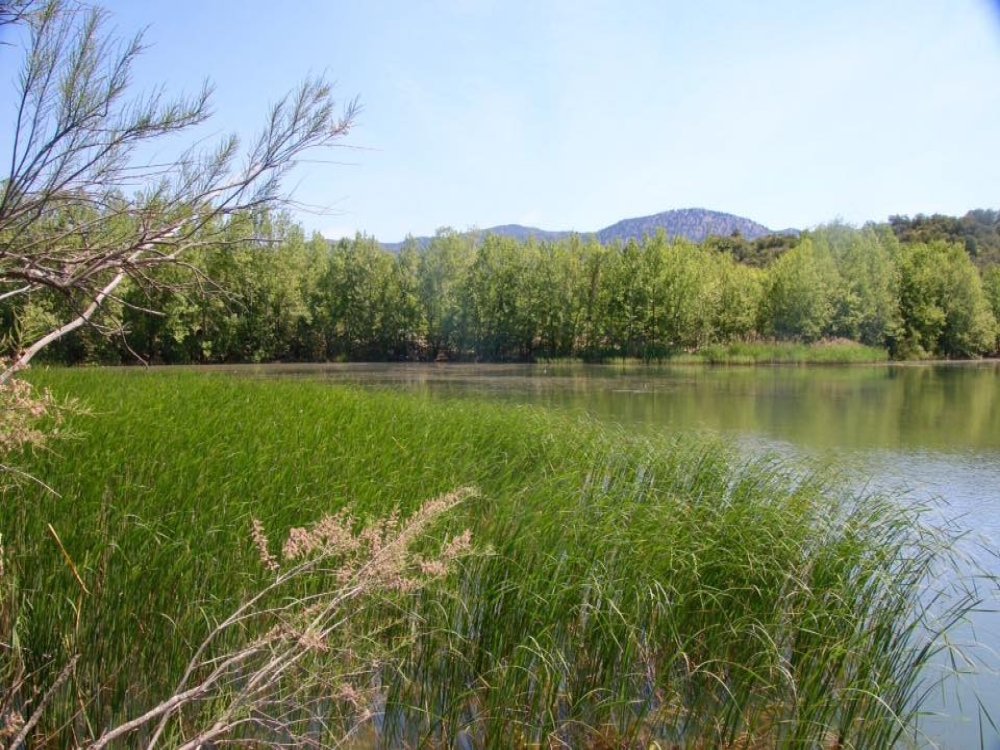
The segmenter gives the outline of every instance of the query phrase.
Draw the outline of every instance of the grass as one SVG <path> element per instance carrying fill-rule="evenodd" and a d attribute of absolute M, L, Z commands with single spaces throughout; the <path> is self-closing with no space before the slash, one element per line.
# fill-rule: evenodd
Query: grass
<path fill-rule="evenodd" d="M 671 358 L 670 362 L 738 365 L 777 364 L 870 364 L 888 361 L 887 350 L 867 346 L 847 340 L 835 340 L 810 344 L 787 342 L 739 342 L 706 346 L 690 354 L 682 354 Z"/>
<path fill-rule="evenodd" d="M 383 699 L 371 736 L 386 746 L 592 747 L 888 747 L 915 736 L 920 697 L 930 682 L 923 668 L 941 644 L 933 635 L 974 602 L 957 595 L 946 605 L 927 594 L 928 574 L 947 562 L 948 539 L 923 527 L 918 509 L 905 510 L 890 497 L 851 498 L 820 475 L 802 477 L 769 460 L 742 462 L 720 445 L 693 439 L 641 439 L 610 428 L 535 409 L 368 392 L 303 381 L 258 381 L 194 374 L 97 371 L 34 372 L 33 381 L 83 400 L 93 414 L 72 418 L 77 437 L 29 458 L 29 467 L 62 496 L 25 486 L 4 496 L 0 514 L 8 591 L 0 612 L 29 671 L 44 674 L 76 653 L 81 656 L 71 687 L 45 718 L 44 735 L 52 745 L 69 745 L 149 707 L 169 694 L 200 638 L 265 580 L 249 530 L 257 517 L 274 539 L 348 505 L 363 518 L 413 512 L 422 501 L 460 486 L 475 485 L 482 495 L 453 511 L 437 535 L 470 528 L 478 552 L 442 584 L 364 611 L 366 630 L 398 655 L 378 678 Z"/>
<path fill-rule="evenodd" d="M 690 351 L 657 349 L 647 352 L 645 357 L 623 358 L 604 352 L 579 360 L 593 363 L 621 361 L 643 366 L 651 362 L 665 362 L 671 364 L 699 364 L 748 366 L 753 365 L 788 364 L 875 364 L 889 361 L 889 352 L 883 348 L 867 346 L 847 339 L 838 338 L 809 343 L 786 341 L 739 341 L 706 345 Z M 577 358 L 538 358 L 539 363 L 557 363 Z"/>

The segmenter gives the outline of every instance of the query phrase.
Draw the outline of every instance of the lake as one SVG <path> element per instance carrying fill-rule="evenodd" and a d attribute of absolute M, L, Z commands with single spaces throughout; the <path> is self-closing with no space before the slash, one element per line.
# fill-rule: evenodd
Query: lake
<path fill-rule="evenodd" d="M 847 480 L 861 487 L 905 491 L 908 501 L 941 500 L 936 513 L 960 524 L 969 534 L 962 540 L 963 553 L 992 574 L 1000 576 L 1000 361 L 982 363 L 735 367 L 552 364 L 546 365 L 402 364 L 282 365 L 199 368 L 239 372 L 264 377 L 305 377 L 458 397 L 475 396 L 577 412 L 644 431 L 697 431 L 721 436 L 748 453 L 777 452 L 791 461 L 832 463 L 843 468 Z M 1000 747 L 1000 732 L 981 719 L 976 696 L 1000 721 L 1000 678 L 993 670 L 1000 666 L 1000 615 L 984 610 L 954 636 L 983 663 L 977 676 L 962 678 L 961 689 L 935 693 L 926 708 L 942 715 L 928 717 L 923 724 L 930 742 L 946 748 Z"/>

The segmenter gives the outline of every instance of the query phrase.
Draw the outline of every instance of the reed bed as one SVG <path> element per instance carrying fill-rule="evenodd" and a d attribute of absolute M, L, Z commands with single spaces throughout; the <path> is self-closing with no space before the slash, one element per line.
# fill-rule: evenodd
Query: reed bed
<path fill-rule="evenodd" d="M 31 484 L 9 490 L 0 507 L 4 565 L 0 619 L 9 665 L 16 657 L 28 679 L 49 685 L 60 666 L 77 657 L 74 671 L 34 734 L 36 745 L 82 745 L 170 696 L 197 646 L 218 623 L 271 580 L 252 533 L 255 519 L 275 539 L 348 507 L 361 520 L 416 513 L 424 500 L 470 485 L 479 490 L 434 525 L 424 543 L 428 549 L 469 529 L 474 550 L 448 575 L 408 592 L 386 592 L 359 605 L 346 634 L 381 654 L 377 669 L 367 676 L 368 702 L 328 700 L 313 740 L 334 745 L 359 716 L 367 721 L 347 746 L 500 748 L 521 747 L 773 747 L 884 748 L 918 742 L 921 699 L 939 679 L 927 669 L 949 630 L 979 599 L 948 569 L 952 536 L 924 525 L 922 510 L 895 497 L 852 495 L 824 472 L 795 471 L 772 459 L 742 460 L 724 445 L 694 437 L 640 438 L 615 428 L 537 409 L 375 392 L 301 381 L 252 381 L 214 374 L 90 371 L 36 371 L 33 381 L 88 404 L 89 413 L 70 416 L 68 428 L 75 436 L 23 459 L 59 496 Z M 169 739 L 178 746 L 196 730 L 180 724 Z M 285 739 L 249 733 L 241 739 L 281 744 Z M 140 744 L 147 736 L 128 735 L 121 746 Z"/>
<path fill-rule="evenodd" d="M 888 353 L 885 349 L 863 345 L 849 340 L 839 339 L 808 344 L 803 343 L 768 341 L 742 342 L 708 345 L 688 354 L 680 354 L 670 358 L 672 363 L 698 363 L 722 365 L 801 364 L 871 364 L 889 361 Z"/>

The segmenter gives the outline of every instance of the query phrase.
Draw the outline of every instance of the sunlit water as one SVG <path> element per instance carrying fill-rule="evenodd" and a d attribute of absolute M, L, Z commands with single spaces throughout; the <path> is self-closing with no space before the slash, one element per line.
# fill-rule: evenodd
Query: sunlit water
<path fill-rule="evenodd" d="M 640 367 L 564 365 L 444 365 L 372 364 L 243 367 L 231 369 L 266 377 L 300 376 L 437 394 L 484 397 L 578 412 L 646 431 L 700 431 L 723 436 L 748 454 L 775 450 L 792 460 L 820 461 L 842 467 L 849 481 L 871 489 L 906 490 L 912 502 L 938 498 L 937 517 L 954 520 L 969 533 L 962 539 L 963 552 L 989 573 L 1000 575 L 997 541 L 1000 537 L 1000 362 L 936 365 L 721 367 Z M 980 662 L 978 674 L 933 695 L 926 708 L 936 713 L 922 722 L 929 744 L 949 748 L 1000 748 L 1000 733 L 982 717 L 979 702 L 1000 722 L 1000 677 L 993 670 L 1000 666 L 1000 614 L 983 610 L 954 635 Z"/>

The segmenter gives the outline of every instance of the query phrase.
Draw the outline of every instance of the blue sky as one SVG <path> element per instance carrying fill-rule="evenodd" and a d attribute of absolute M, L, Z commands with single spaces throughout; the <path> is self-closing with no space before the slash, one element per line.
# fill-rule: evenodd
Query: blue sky
<path fill-rule="evenodd" d="M 299 215 L 305 226 L 333 237 L 364 231 L 388 242 L 448 225 L 460 229 L 514 222 L 554 229 L 594 230 L 625 217 L 696 205 L 745 215 L 773 228 L 806 227 L 836 218 L 857 223 L 895 213 L 939 212 L 959 214 L 972 207 L 997 207 L 1000 169 L 1000 15 L 988 0 L 789 2 L 520 1 L 484 0 L 259 2 L 110 0 L 104 3 L 122 34 L 147 26 L 148 49 L 136 69 L 136 89 L 163 83 L 170 92 L 194 91 L 206 77 L 215 84 L 211 133 L 254 132 L 271 102 L 310 72 L 326 72 L 344 99 L 358 95 L 364 108 L 347 147 L 319 157 L 337 162 L 302 164 L 288 185 L 300 201 L 329 207 L 327 215 Z"/>

